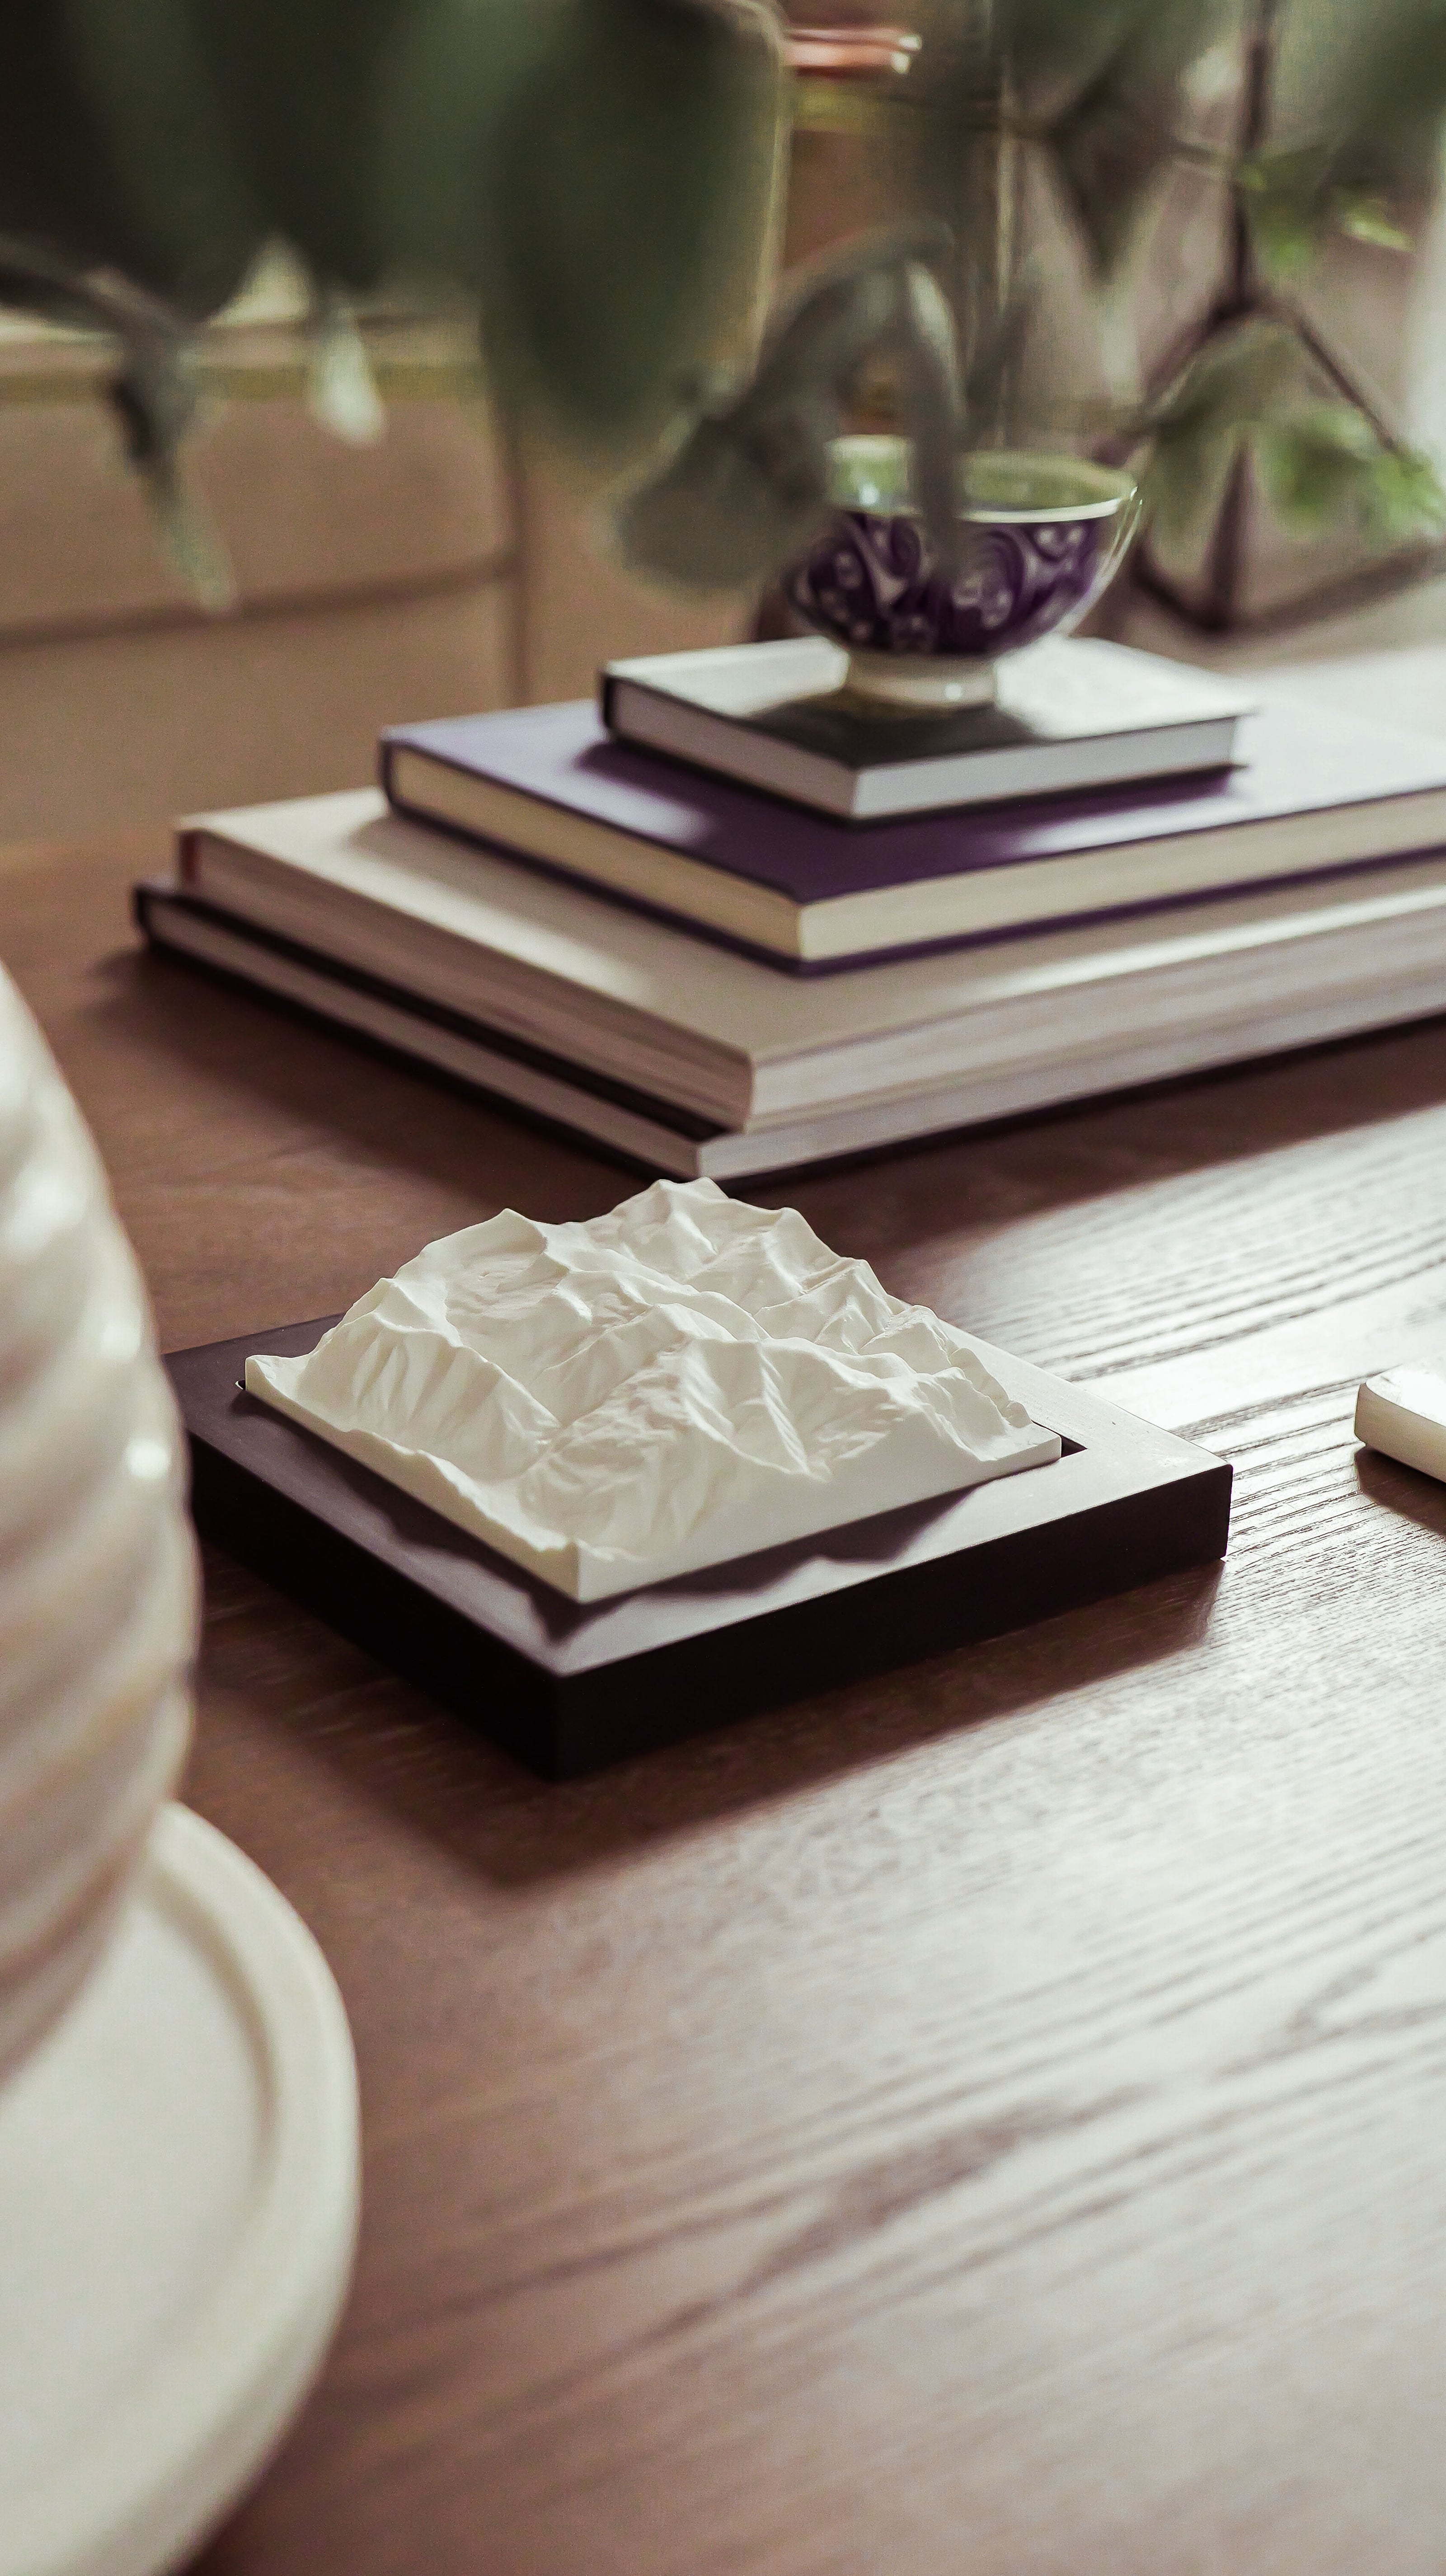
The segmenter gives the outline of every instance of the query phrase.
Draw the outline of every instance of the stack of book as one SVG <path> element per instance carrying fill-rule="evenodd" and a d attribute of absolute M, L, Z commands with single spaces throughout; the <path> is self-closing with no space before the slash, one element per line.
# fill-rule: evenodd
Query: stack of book
<path fill-rule="evenodd" d="M 812 639 L 616 663 L 604 674 L 601 701 L 397 727 L 381 742 L 381 787 L 194 818 L 181 826 L 176 881 L 136 889 L 137 915 L 150 940 L 591 1138 L 656 1172 L 741 1179 L 1446 1009 L 1446 745 L 1302 705 L 1257 711 L 1205 674 L 1100 641 L 1050 640 L 1002 665 L 1000 704 L 943 719 L 869 715 L 841 691 L 842 656 Z"/>

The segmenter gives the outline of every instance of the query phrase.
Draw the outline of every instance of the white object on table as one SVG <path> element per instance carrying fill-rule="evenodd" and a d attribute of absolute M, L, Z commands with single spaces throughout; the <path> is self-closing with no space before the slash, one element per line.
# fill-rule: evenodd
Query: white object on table
<path fill-rule="evenodd" d="M 1410 1364 L 1368 1379 L 1358 1391 L 1354 1425 L 1356 1437 L 1374 1450 L 1446 1482 L 1446 1371 Z"/>
<path fill-rule="evenodd" d="M 60 2018 L 100 1955 L 158 1809 L 179 1774 L 191 1725 L 187 1676 L 196 1636 L 194 1545 L 185 1514 L 186 1442 L 158 1359 L 144 1286 L 114 1211 L 96 1150 L 36 1025 L 0 971 L 0 2081 Z"/>
<path fill-rule="evenodd" d="M 358 2202 L 358 2115 L 354 2059 L 343 2005 L 317 1945 L 279 1892 L 224 1836 L 174 1805 L 159 1815 L 135 1891 L 107 1955 L 75 2007 L 4 2091 L 0 2127 L 0 2576 L 157 2576 L 190 2555 L 260 2469 L 300 2406 L 330 2341 L 351 2271 Z"/>
<path fill-rule="evenodd" d="M 970 1338 L 928 1311 L 887 1295 L 866 1263 L 831 1252 L 796 1210 L 751 1208 L 702 1180 L 657 1183 L 591 1223 L 538 1224 L 510 1210 L 431 1245 L 361 1298 L 311 1352 L 295 1359 L 255 1353 L 246 1360 L 245 1387 L 573 1598 L 588 1603 L 1059 1459 L 1061 1444 L 999 1386 Z"/>

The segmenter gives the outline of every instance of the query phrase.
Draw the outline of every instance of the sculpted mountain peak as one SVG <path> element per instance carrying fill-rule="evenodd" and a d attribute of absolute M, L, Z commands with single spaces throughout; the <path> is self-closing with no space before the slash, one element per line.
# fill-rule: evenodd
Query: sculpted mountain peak
<path fill-rule="evenodd" d="M 1056 1458 L 1060 1449 L 993 1380 L 966 1333 L 884 1291 L 868 1264 L 831 1252 L 797 1211 L 756 1208 L 730 1199 L 713 1182 L 658 1183 L 598 1219 L 551 1225 L 509 1211 L 433 1243 L 361 1298 L 308 1356 L 249 1358 L 245 1386 L 575 1600 L 589 1603 Z"/>

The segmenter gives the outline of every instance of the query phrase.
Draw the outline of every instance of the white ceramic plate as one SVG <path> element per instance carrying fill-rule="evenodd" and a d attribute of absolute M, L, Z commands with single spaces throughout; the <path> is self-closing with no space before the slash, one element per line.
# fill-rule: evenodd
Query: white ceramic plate
<path fill-rule="evenodd" d="M 185 1808 L 164 1809 L 112 1948 L 72 2012 L 0 2098 L 0 2576 L 156 2576 L 189 2553 L 252 2479 L 296 2412 L 325 2354 L 349 2279 L 357 2218 L 359 2153 L 355 2070 L 345 2010 L 313 1938 L 269 1881 L 220 1835 Z"/>

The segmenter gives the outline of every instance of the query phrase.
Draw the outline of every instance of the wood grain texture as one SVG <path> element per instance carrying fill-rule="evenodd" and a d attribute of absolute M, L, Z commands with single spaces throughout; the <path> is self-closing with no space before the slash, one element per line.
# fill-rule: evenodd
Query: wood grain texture
<path fill-rule="evenodd" d="M 1438 2576 L 1446 2556 L 1446 1867 L 1446 1490 L 1354 1450 L 1350 1403 L 1362 1373 L 1446 1347 L 1446 1027 L 1441 1024 L 821 1176 L 792 1192 L 823 1236 L 874 1260 L 886 1284 L 1236 1460 L 1235 1537 L 1224 1571 L 1170 1582 L 560 1789 L 544 1787 L 220 1557 L 213 1559 L 194 1801 L 271 1871 L 323 1939 L 353 2014 L 367 2117 L 367 2210 L 357 2291 L 330 2372 L 288 2450 L 203 2563 L 207 2576 L 881 2576 Z M 512 1200 L 543 1216 L 594 1214 L 627 1186 L 611 1168 L 128 950 L 121 854 L 17 857 L 0 874 L 0 938 L 96 1126 L 172 1347 L 339 1305 L 427 1236 Z"/>

